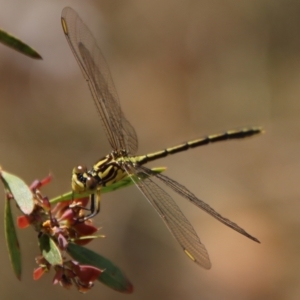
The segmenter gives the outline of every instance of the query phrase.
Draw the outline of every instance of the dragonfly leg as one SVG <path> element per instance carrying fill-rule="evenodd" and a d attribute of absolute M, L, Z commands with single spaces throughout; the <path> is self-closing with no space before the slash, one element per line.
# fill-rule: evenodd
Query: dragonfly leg
<path fill-rule="evenodd" d="M 100 212 L 100 202 L 101 198 L 100 195 L 100 191 L 95 192 L 97 193 L 91 194 L 90 199 L 90 214 L 87 215 L 82 218 L 82 220 L 83 222 L 94 217 L 95 216 Z M 95 198 L 96 196 L 96 200 Z"/>

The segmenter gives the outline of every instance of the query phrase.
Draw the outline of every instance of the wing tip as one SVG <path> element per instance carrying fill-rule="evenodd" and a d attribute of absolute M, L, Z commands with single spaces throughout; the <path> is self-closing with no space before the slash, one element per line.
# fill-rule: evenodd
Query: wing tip
<path fill-rule="evenodd" d="M 200 261 L 193 256 L 187 249 L 183 249 L 185 254 L 194 262 L 200 266 L 208 270 L 211 269 L 212 265 L 209 258 L 208 253 L 205 258 L 200 260 Z"/>

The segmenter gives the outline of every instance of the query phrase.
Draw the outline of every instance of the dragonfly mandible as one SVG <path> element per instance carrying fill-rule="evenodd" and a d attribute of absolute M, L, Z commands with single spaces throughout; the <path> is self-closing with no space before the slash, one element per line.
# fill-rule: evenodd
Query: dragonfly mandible
<path fill-rule="evenodd" d="M 84 220 L 92 217 L 100 211 L 100 199 L 101 187 L 109 185 L 129 176 L 155 209 L 189 258 L 206 269 L 212 266 L 206 249 L 192 226 L 173 199 L 160 187 L 153 180 L 158 179 L 179 194 L 224 224 L 254 241 L 259 242 L 258 240 L 236 224 L 228 219 L 223 217 L 207 204 L 198 198 L 184 186 L 162 174 L 156 174 L 150 169 L 144 166 L 145 163 L 179 152 L 192 148 L 220 141 L 245 138 L 262 132 L 261 127 L 254 127 L 228 131 L 220 134 L 211 135 L 191 141 L 153 153 L 137 156 L 138 142 L 136 132 L 122 111 L 117 93 L 107 64 L 91 32 L 72 8 L 67 7 L 62 10 L 61 20 L 64 33 L 74 55 L 88 84 L 109 142 L 112 148 L 112 152 L 98 161 L 90 170 L 83 166 L 79 166 L 73 169 L 72 180 L 72 190 L 77 193 L 91 192 L 91 213 L 85 216 Z M 134 179 L 132 175 L 136 175 L 140 180 Z"/>

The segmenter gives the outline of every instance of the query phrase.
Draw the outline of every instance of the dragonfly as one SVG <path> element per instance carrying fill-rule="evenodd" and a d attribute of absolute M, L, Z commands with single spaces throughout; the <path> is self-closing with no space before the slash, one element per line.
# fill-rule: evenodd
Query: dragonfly
<path fill-rule="evenodd" d="M 207 251 L 193 227 L 169 194 L 157 184 L 155 180 L 161 181 L 174 191 L 222 223 L 250 239 L 256 242 L 260 243 L 258 239 L 249 234 L 235 223 L 222 216 L 206 203 L 198 198 L 183 185 L 160 173 L 156 173 L 143 165 L 147 163 L 163 157 L 193 148 L 221 141 L 245 138 L 261 133 L 263 128 L 253 127 L 227 131 L 219 134 L 210 135 L 180 144 L 160 151 L 143 155 L 136 155 L 138 148 L 138 139 L 134 128 L 126 118 L 121 108 L 118 96 L 106 61 L 91 32 L 78 15 L 71 7 L 63 8 L 61 19 L 63 31 L 73 53 L 89 86 L 91 92 L 105 132 L 112 149 L 111 153 L 98 160 L 91 169 L 81 165 L 74 168 L 72 174 L 72 189 L 74 193 L 90 193 L 90 213 L 83 217 L 83 221 L 93 217 L 100 212 L 100 204 L 101 188 L 115 183 L 127 177 L 131 178 L 162 219 L 167 227 L 178 242 L 187 256 L 197 264 L 207 269 L 211 268 L 211 262 Z"/>

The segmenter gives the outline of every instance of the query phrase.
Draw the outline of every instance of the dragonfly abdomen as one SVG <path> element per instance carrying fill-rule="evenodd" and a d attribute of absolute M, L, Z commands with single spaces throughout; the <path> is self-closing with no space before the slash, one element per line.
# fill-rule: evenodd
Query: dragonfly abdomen
<path fill-rule="evenodd" d="M 259 127 L 252 127 L 248 128 L 244 128 L 239 130 L 230 130 L 222 133 L 210 135 L 183 143 L 176 146 L 167 148 L 163 150 L 136 157 L 136 159 L 140 164 L 144 164 L 151 161 L 168 156 L 169 155 L 188 150 L 188 149 L 206 145 L 212 143 L 228 140 L 235 139 L 239 139 L 249 137 L 262 132 L 262 129 Z"/>

